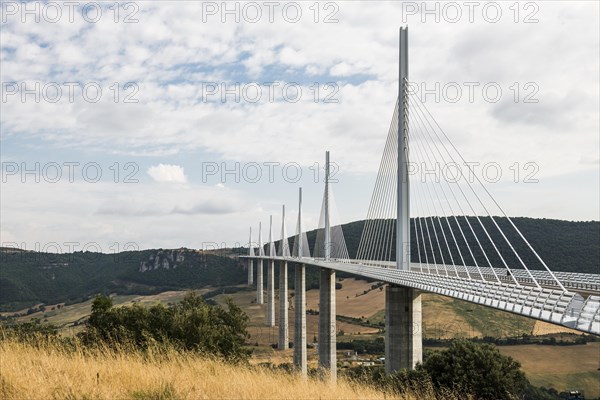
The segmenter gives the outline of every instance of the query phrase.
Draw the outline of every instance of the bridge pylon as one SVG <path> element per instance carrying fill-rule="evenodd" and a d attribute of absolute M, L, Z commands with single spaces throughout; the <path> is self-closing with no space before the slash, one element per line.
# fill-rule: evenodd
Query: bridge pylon
<path fill-rule="evenodd" d="M 318 351 L 319 357 L 319 367 L 323 376 L 327 378 L 331 381 L 335 381 L 337 377 L 336 336 L 336 300 L 335 287 L 336 275 L 335 270 L 327 268 L 320 268 L 320 275 L 319 323 Z M 323 245 L 325 261 L 329 261 L 331 253 L 330 208 L 329 210 L 329 184 L 330 176 L 329 151 L 326 152 L 325 175 L 324 212 L 324 241 Z"/>
<path fill-rule="evenodd" d="M 270 217 L 269 244 L 269 257 L 272 258 L 268 261 L 267 274 L 267 301 L 266 324 L 267 326 L 274 327 L 275 325 L 275 276 L 274 278 L 275 270 L 275 262 L 272 257 L 276 257 L 275 246 L 273 239 L 272 220 L 272 214 Z"/>
<path fill-rule="evenodd" d="M 264 290 L 263 286 L 264 282 L 263 271 L 263 260 L 261 257 L 258 261 L 257 269 L 256 290 L 257 290 L 256 297 L 256 303 L 260 305 L 264 304 Z M 259 221 L 258 246 L 258 256 L 265 256 L 263 245 L 262 238 L 262 225 Z"/>
<path fill-rule="evenodd" d="M 251 286 L 253 285 L 253 281 L 254 277 L 253 267 L 254 263 L 252 258 L 247 259 L 248 267 L 248 285 Z M 248 255 L 251 256 L 251 257 L 255 255 L 253 246 L 252 245 L 252 227 L 250 227 L 249 242 L 249 246 Z"/>
<path fill-rule="evenodd" d="M 279 290 L 279 319 L 278 326 L 279 330 L 278 335 L 278 350 L 284 350 L 289 348 L 289 329 L 288 324 L 289 320 L 288 309 L 288 260 L 280 261 Z M 279 251 L 279 256 L 286 258 L 290 257 L 289 245 L 285 222 L 285 205 L 282 205 L 282 212 L 281 244 Z"/>
<path fill-rule="evenodd" d="M 422 329 L 421 296 L 416 289 L 389 284 L 386 289 L 385 314 L 386 333 L 385 338 L 385 365 L 387 373 L 392 373 L 402 368 L 413 369 L 417 362 L 422 361 Z M 397 133 L 398 137 L 397 150 L 397 212 L 396 235 L 396 269 L 410 271 L 410 190 L 408 168 L 409 164 L 408 97 L 408 29 L 401 26 L 399 34 L 399 87 Z"/>
<path fill-rule="evenodd" d="M 294 297 L 294 339 L 293 362 L 295 367 L 303 377 L 307 378 L 307 350 L 306 327 L 306 296 L 305 273 L 305 265 L 298 262 L 295 266 Z M 294 246 L 293 255 L 300 259 L 304 256 L 309 256 L 309 254 L 304 254 L 304 234 L 302 228 L 302 188 L 299 188 L 299 202 L 297 228 L 297 233 Z"/>
<path fill-rule="evenodd" d="M 306 233 L 302 230 L 302 192 L 300 188 L 298 222 L 292 255 L 295 268 L 294 366 L 305 376 L 307 371 L 305 265 L 320 268 L 319 339 L 319 368 L 324 377 L 336 378 L 336 329 L 335 272 L 339 271 L 387 283 L 385 306 L 385 363 L 388 373 L 403 368 L 412 369 L 422 358 L 422 313 L 421 292 L 428 292 L 594 334 L 600 334 L 600 274 L 590 274 L 552 271 L 470 168 L 469 173 L 481 187 L 474 187 L 460 170 L 458 176 L 442 180 L 445 185 L 434 185 L 435 181 L 409 181 L 409 159 L 425 171 L 440 164 L 468 164 L 422 101 L 408 94 L 408 36 L 406 28 L 400 28 L 399 53 L 399 93 L 390 125 L 371 201 L 356 255 L 350 258 L 340 224 L 335 223 L 335 210 L 329 178 L 329 156 L 327 152 L 325 190 L 315 245 L 311 253 Z M 275 255 L 271 232 L 269 239 L 269 254 L 265 255 L 259 223 L 258 253 L 241 256 L 257 260 L 257 302 L 263 305 L 263 260 L 269 263 L 290 261 L 285 254 Z M 273 275 L 271 267 L 269 274 L 269 300 L 268 315 L 274 319 Z M 529 252 L 543 269 L 535 268 L 536 264 L 527 266 L 521 250 Z M 411 249 L 410 211 L 413 204 L 413 235 L 416 245 Z M 511 232 L 525 243 L 514 245 L 506 234 Z M 485 225 L 475 209 L 481 206 L 487 215 Z M 498 247 L 493 238 L 499 232 L 503 245 Z M 495 221 L 505 217 L 507 224 L 505 229 Z M 493 254 L 501 264 L 494 265 L 487 253 Z M 503 217 L 494 217 L 493 208 L 498 208 Z M 508 267 L 517 260 L 523 268 Z M 483 203 L 488 197 L 492 204 L 490 209 Z M 483 247 L 489 242 L 492 248 L 487 251 Z M 280 279 L 285 281 L 285 266 Z M 475 208 L 469 198 L 477 199 Z M 286 290 L 285 283 L 280 283 L 280 289 Z M 411 123 L 409 127 L 409 103 Z"/>

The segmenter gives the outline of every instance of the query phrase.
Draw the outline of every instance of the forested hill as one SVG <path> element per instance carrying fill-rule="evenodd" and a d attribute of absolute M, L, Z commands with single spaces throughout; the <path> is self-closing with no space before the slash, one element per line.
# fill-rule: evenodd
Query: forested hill
<path fill-rule="evenodd" d="M 98 293 L 145 294 L 177 289 L 228 286 L 246 282 L 246 273 L 235 258 L 231 258 L 231 250 L 225 250 L 221 255 L 189 249 L 165 250 L 161 249 L 107 254 L 80 252 L 59 255 L 1 249 L 0 286 L 0 310 L 12 310 L 40 303 L 50 304 L 82 301 Z M 572 222 L 545 219 L 513 218 L 514 222 L 552 270 L 561 271 L 600 273 L 600 222 Z M 351 258 L 355 257 L 364 226 L 364 220 L 342 225 Z M 539 263 L 514 232 L 509 235 L 510 230 L 506 219 L 498 219 L 498 223 L 505 231 L 529 267 L 542 268 Z M 510 267 L 519 267 L 518 260 L 508 257 L 510 250 L 488 217 L 482 220 Z M 487 265 L 485 258 L 474 244 L 465 220 L 459 220 L 479 265 Z M 466 263 L 472 265 L 468 256 L 468 250 L 454 221 L 450 221 Z M 412 220 L 411 229 L 413 261 L 418 261 L 419 249 L 424 259 L 423 247 L 418 249 Z M 484 239 L 485 235 L 477 221 L 471 218 L 470 222 L 485 248 L 492 247 Z M 307 287 L 316 287 L 318 280 L 316 271 L 308 270 L 307 275 Z M 445 220 L 434 220 L 440 235 L 439 222 L 443 225 L 447 238 L 452 237 Z M 494 252 L 488 252 L 487 256 L 495 266 L 503 266 Z M 442 255 L 449 261 L 449 255 L 443 245 L 441 254 L 437 250 L 435 256 L 440 261 Z M 312 252 L 316 236 L 316 231 L 310 231 L 308 237 Z M 453 250 L 453 257 L 457 262 L 460 258 L 457 250 Z M 246 254 L 247 249 L 236 249 L 242 254 Z M 428 244 L 428 239 L 426 230 L 422 233 Z M 428 256 L 431 260 L 433 255 L 429 251 Z"/>
<path fill-rule="evenodd" d="M 40 303 L 48 304 L 83 301 L 98 293 L 139 294 L 148 294 L 177 289 L 228 286 L 243 283 L 246 279 L 235 258 L 188 249 L 165 250 L 161 249 L 125 252 L 114 254 L 83 252 L 56 254 L 16 251 L 12 249 L 3 248 L 0 254 L 2 265 L 0 269 L 0 310 L 12 310 Z"/>
<path fill-rule="evenodd" d="M 518 217 L 511 219 L 540 256 L 552 270 L 574 272 L 600 273 L 600 221 L 576 222 L 548 219 L 539 219 Z M 458 265 L 460 259 L 460 255 L 452 237 L 447 221 L 426 218 L 435 252 L 431 255 L 428 236 L 424 218 L 420 222 L 423 233 L 419 227 L 418 234 L 422 261 L 426 262 L 422 237 L 427 245 L 427 253 L 429 261 L 433 260 L 433 256 L 441 263 L 440 251 L 431 225 L 435 224 L 444 260 L 449 264 L 451 260 L 440 229 L 440 221 L 452 251 L 452 257 Z M 457 218 L 460 224 L 460 230 L 452 216 L 449 222 L 466 264 L 473 265 L 470 253 L 460 231 L 462 229 L 479 266 L 488 266 L 486 258 L 479 248 L 464 217 Z M 543 269 L 541 264 L 505 218 L 493 217 L 529 268 Z M 522 268 L 517 258 L 513 256 L 510 248 L 489 217 L 479 218 L 507 263 L 512 268 Z M 342 225 L 343 231 L 350 257 L 355 259 L 365 222 L 358 221 Z M 469 217 L 469 222 L 486 252 L 487 257 L 495 267 L 503 267 L 502 262 L 489 241 L 479 222 L 473 217 Z M 411 253 L 413 262 L 418 262 L 419 254 L 414 222 L 411 218 Z M 317 231 L 315 230 L 307 233 L 312 255 Z M 389 231 L 395 232 L 395 221 L 381 221 L 382 227 L 386 222 Z M 392 259 L 395 259 L 395 246 L 392 246 Z M 395 234 L 389 241 L 395 244 Z M 293 246 L 293 239 L 289 242 Z"/>

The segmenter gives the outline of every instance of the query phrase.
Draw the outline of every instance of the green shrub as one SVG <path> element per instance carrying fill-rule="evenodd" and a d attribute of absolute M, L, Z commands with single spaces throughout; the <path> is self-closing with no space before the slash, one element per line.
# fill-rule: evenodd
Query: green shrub
<path fill-rule="evenodd" d="M 488 344 L 478 344 L 462 340 L 455 340 L 447 350 L 439 352 L 433 352 L 422 365 L 419 365 L 417 369 L 422 369 L 429 374 L 435 386 L 453 388 L 472 394 L 479 399 L 508 399 L 523 394 L 528 384 L 525 374 L 520 370 L 520 363 L 510 357 L 502 355 L 495 346 Z"/>
<path fill-rule="evenodd" d="M 249 335 L 247 331 L 248 316 L 228 298 L 226 309 L 217 305 L 209 305 L 200 297 L 190 291 L 181 302 L 167 307 L 161 304 L 146 307 L 136 304 L 131 306 L 113 307 L 111 299 L 104 296 L 97 296 L 92 305 L 92 311 L 86 329 L 80 336 L 86 344 L 98 342 L 116 346 L 133 345 L 138 348 L 145 349 L 154 344 L 170 344 L 182 349 L 197 351 L 218 356 L 231 361 L 245 361 L 251 353 L 243 346 Z"/>

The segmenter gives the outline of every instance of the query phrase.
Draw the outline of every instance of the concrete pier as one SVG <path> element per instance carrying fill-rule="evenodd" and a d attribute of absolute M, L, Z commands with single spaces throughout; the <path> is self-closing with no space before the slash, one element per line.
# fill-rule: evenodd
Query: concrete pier
<path fill-rule="evenodd" d="M 274 327 L 275 325 L 275 287 L 274 283 L 275 279 L 274 274 L 274 266 L 275 262 L 272 260 L 270 260 L 267 269 L 267 301 L 266 324 L 267 326 Z"/>
<path fill-rule="evenodd" d="M 336 338 L 336 322 L 335 271 L 327 268 L 321 268 L 320 273 L 320 289 L 319 312 L 319 332 L 318 343 L 319 367 L 323 376 L 334 382 L 337 378 Z"/>
<path fill-rule="evenodd" d="M 286 261 L 280 263 L 279 288 L 279 319 L 278 324 L 279 324 L 278 347 L 279 350 L 284 350 L 289 348 L 289 339 L 288 316 L 288 265 Z"/>
<path fill-rule="evenodd" d="M 253 268 L 254 264 L 253 259 L 248 259 L 247 263 L 248 275 L 248 284 L 249 286 L 253 285 L 253 281 L 254 279 L 253 275 L 254 273 Z M 249 256 L 254 256 L 255 254 L 252 244 L 252 227 L 250 227 L 249 232 L 248 253 Z"/>
<path fill-rule="evenodd" d="M 257 291 L 256 302 L 261 305 L 264 304 L 264 293 L 263 284 L 264 280 L 263 275 L 263 259 L 259 259 L 258 261 L 257 272 Z"/>
<path fill-rule="evenodd" d="M 416 363 L 422 361 L 422 322 L 421 293 L 412 288 L 398 286 L 389 284 L 386 289 L 385 308 L 385 364 L 386 372 L 392 373 L 402 368 L 414 369 Z"/>
<path fill-rule="evenodd" d="M 296 264 L 295 269 L 295 301 L 294 310 L 295 314 L 294 337 L 294 365 L 301 374 L 305 377 L 307 376 L 307 350 L 306 327 L 306 296 L 305 273 L 305 264 Z"/>
<path fill-rule="evenodd" d="M 253 284 L 254 276 L 253 278 L 254 273 L 253 269 L 254 264 L 252 259 L 249 259 L 248 262 L 248 284 L 249 286 L 253 285 Z"/>
<path fill-rule="evenodd" d="M 261 305 L 264 304 L 264 290 L 263 286 L 264 284 L 263 271 L 264 273 L 263 266 L 263 259 L 258 259 L 257 282 L 257 304 Z M 262 239 L 262 225 L 259 221 L 258 247 L 258 256 L 265 256 L 264 251 Z"/>

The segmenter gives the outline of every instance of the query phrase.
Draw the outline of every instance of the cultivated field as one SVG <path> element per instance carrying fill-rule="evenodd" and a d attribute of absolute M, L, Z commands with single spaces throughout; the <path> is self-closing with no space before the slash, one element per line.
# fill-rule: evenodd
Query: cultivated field
<path fill-rule="evenodd" d="M 563 346 L 522 345 L 518 346 L 500 346 L 499 349 L 502 354 L 510 356 L 521 362 L 522 367 L 531 383 L 537 386 L 552 387 L 566 389 L 585 389 L 586 398 L 595 398 L 600 397 L 600 341 L 583 345 Z"/>

